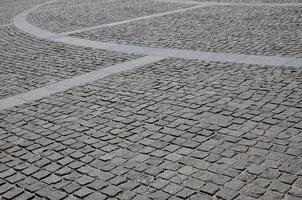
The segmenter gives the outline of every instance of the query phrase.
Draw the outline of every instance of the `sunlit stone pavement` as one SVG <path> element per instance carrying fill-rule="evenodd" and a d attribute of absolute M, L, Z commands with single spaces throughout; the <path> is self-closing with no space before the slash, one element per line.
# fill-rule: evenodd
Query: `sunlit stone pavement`
<path fill-rule="evenodd" d="M 302 0 L 91 0 L 0 0 L 0 200 L 127 200 L 176 200 L 180 199 L 199 200 L 282 200 L 302 200 Z"/>

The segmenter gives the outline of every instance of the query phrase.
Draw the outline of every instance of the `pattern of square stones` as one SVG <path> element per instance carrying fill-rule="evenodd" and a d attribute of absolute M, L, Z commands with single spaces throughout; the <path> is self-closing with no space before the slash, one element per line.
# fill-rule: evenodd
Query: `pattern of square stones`
<path fill-rule="evenodd" d="M 49 1 L 47 0 L 1 0 L 0 3 L 0 7 L 7 8 L 26 7 L 31 6 L 43 3 Z"/>
<path fill-rule="evenodd" d="M 47 5 L 29 14 L 27 18 L 29 22 L 41 28 L 57 33 L 75 30 L 88 27 L 134 18 L 182 8 L 188 7 L 191 5 L 156 2 L 148 0 L 121 0 L 89 1 L 91 0 L 83 2 L 75 1 L 68 2 L 68 4 L 60 3 L 59 4 L 55 3 Z"/>
<path fill-rule="evenodd" d="M 0 98 L 3 98 L 30 90 L 32 89 L 41 87 L 47 84 L 88 72 L 132 59 L 136 58 L 139 56 L 128 55 L 100 50 L 95 50 L 88 48 L 77 47 L 41 40 L 23 33 L 12 27 L 2 27 L 0 30 L 0 70 L 1 72 L 0 77 L 1 81 L 0 86 Z"/>
<path fill-rule="evenodd" d="M 223 2 L 240 3 L 302 3 L 302 0 L 195 0 L 193 1 L 202 2 Z M 187 0 L 183 0 L 184 2 Z"/>
<path fill-rule="evenodd" d="M 301 155 L 302 132 L 301 75 L 302 69 L 263 66 L 199 62 L 176 59 L 169 59 L 131 71 L 118 74 L 26 105 L 0 112 L 0 195 L 6 198 L 21 199 L 99 199 L 210 199 L 215 197 L 223 199 L 301 199 L 302 162 Z"/>
<path fill-rule="evenodd" d="M 74 34 L 75 37 L 86 38 L 92 40 L 97 40 L 146 46 L 166 48 L 188 49 L 195 50 L 217 52 L 241 53 L 245 54 L 254 55 L 302 57 L 302 40 L 301 7 L 276 7 L 230 6 L 213 6 L 193 10 L 189 12 L 179 13 L 157 18 L 139 21 L 117 26 L 103 28 L 93 31 Z"/>
<path fill-rule="evenodd" d="M 48 1 L 46 0 L 13 0 L 15 1 L 9 0 L 1 0 L 0 3 L 0 25 L 3 25 L 12 23 L 12 20 L 15 15 L 29 8 L 34 5 L 42 3 Z"/>
<path fill-rule="evenodd" d="M 12 23 L 12 20 L 15 15 L 23 11 L 25 9 L 23 8 L 4 8 L 0 7 L 0 25 L 3 25 Z"/>

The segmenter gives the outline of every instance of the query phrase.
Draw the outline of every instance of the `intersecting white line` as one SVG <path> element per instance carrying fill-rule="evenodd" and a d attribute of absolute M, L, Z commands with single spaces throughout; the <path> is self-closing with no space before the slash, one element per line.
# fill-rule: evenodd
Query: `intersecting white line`
<path fill-rule="evenodd" d="M 271 56 L 249 55 L 234 53 L 219 53 L 198 51 L 186 50 L 175 49 L 155 48 L 138 46 L 104 42 L 93 41 L 84 39 L 69 37 L 64 35 L 60 35 L 52 33 L 34 26 L 27 22 L 26 18 L 27 14 L 44 5 L 58 1 L 59 0 L 52 0 L 52 1 L 41 4 L 34 7 L 18 15 L 14 19 L 14 25 L 18 28 L 25 32 L 35 36 L 53 41 L 58 42 L 85 47 L 89 47 L 99 49 L 108 50 L 132 54 L 133 53 L 146 55 L 159 56 L 179 58 L 209 61 L 229 62 L 233 63 L 254 64 L 264 65 L 281 66 L 302 67 L 302 58 L 289 57 Z M 103 27 L 110 26 L 127 23 L 137 20 L 141 20 L 142 17 L 134 19 L 126 20 L 121 22 L 117 22 L 106 25 L 101 25 L 98 27 Z M 200 7 L 213 5 L 213 3 L 206 2 L 199 6 L 202 6 Z M 196 6 L 185 9 L 181 9 L 182 12 L 192 9 L 198 8 Z M 162 15 L 167 15 L 167 13 L 160 13 L 152 16 L 152 17 Z M 181 11 L 174 10 L 176 11 L 170 11 L 169 14 Z"/>
<path fill-rule="evenodd" d="M 37 5 L 30 9 L 21 13 L 14 18 L 14 25 L 23 31 L 35 36 L 57 42 L 62 42 L 68 44 L 80 46 L 114 51 L 126 53 L 132 53 L 148 55 L 148 56 L 120 64 L 105 68 L 81 75 L 52 84 L 11 97 L 0 100 L 0 110 L 9 108 L 43 98 L 54 93 L 65 91 L 71 88 L 100 79 L 112 74 L 148 64 L 154 62 L 170 57 L 197 60 L 226 62 L 264 65 L 281 66 L 302 67 L 302 58 L 297 58 L 273 56 L 263 56 L 226 53 L 202 52 L 188 50 L 156 48 L 119 44 L 94 41 L 70 37 L 64 35 L 60 35 L 52 33 L 34 26 L 27 22 L 26 17 L 29 13 L 44 5 L 58 1 L 59 0 L 52 0 L 52 1 Z M 180 12 L 182 12 L 213 4 L 210 3 L 188 8 L 156 14 L 149 16 L 142 17 L 98 26 L 98 27 L 107 27 L 127 23 L 138 20 Z M 91 27 L 84 31 L 95 29 L 96 27 Z M 68 34 L 75 33 L 74 31 L 65 33 L 66 35 Z"/>

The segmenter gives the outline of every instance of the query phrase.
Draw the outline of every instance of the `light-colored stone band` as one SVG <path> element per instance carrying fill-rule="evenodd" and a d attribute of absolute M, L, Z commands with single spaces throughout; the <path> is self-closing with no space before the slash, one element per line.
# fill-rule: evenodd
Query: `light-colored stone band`
<path fill-rule="evenodd" d="M 207 4 L 203 4 L 197 6 L 186 8 L 174 10 L 166 12 L 154 14 L 146 16 L 136 18 L 132 19 L 115 22 L 107 24 L 104 24 L 87 28 L 85 28 L 73 31 L 66 32 L 58 34 L 57 38 L 58 37 L 60 37 L 62 35 L 67 35 L 84 32 L 87 31 L 91 31 L 97 29 L 109 27 L 120 25 L 137 21 L 147 19 L 164 16 L 168 15 L 173 14 L 184 12 L 199 8 L 204 7 L 209 5 Z"/>
<path fill-rule="evenodd" d="M 0 27 L 6 27 L 14 25 L 12 23 L 10 24 L 6 24 L 0 25 Z"/>
<path fill-rule="evenodd" d="M 302 3 L 248 3 L 230 2 L 208 2 L 212 5 L 219 6 L 260 6 L 277 7 L 295 6 L 302 6 Z M 193 5 L 204 4 L 205 2 L 194 1 L 188 0 L 152 0 L 154 1 L 168 3 L 173 3 L 184 4 Z"/>
<path fill-rule="evenodd" d="M 229 62 L 233 63 L 254 64 L 264 65 L 281 66 L 302 67 L 302 58 L 271 56 L 249 55 L 240 54 L 234 53 L 221 53 L 207 52 L 187 50 L 173 49 L 155 48 L 138 46 L 103 42 L 94 41 L 82 39 L 55 34 L 38 28 L 27 22 L 26 18 L 27 14 L 44 5 L 57 1 L 59 0 L 54 0 L 38 5 L 18 15 L 14 19 L 14 25 L 18 28 L 25 32 L 35 36 L 57 42 L 61 42 L 72 45 L 94 48 L 99 49 L 108 50 L 133 54 L 131 53 L 139 54 L 157 56 L 191 59 L 210 61 Z M 117 25 L 132 22 L 130 21 L 140 20 L 143 18 L 134 18 L 136 19 L 127 20 L 122 22 L 118 22 L 107 25 L 101 25 L 98 27 L 103 27 Z M 169 14 L 177 12 L 184 12 L 190 9 L 194 9 L 198 7 L 193 7 L 185 9 L 170 11 Z M 153 15 L 152 17 L 163 15 L 167 15 L 168 11 L 167 13 L 157 14 Z M 199 6 L 214 5 L 211 3 L 205 3 Z M 78 31 L 84 31 L 82 29 Z"/>
<path fill-rule="evenodd" d="M 39 88 L 23 93 L 10 97 L 0 100 L 0 110 L 7 109 L 37 100 L 59 92 L 63 92 L 71 88 L 95 81 L 106 77 L 113 74 L 129 70 L 137 67 L 146 65 L 155 62 L 162 60 L 165 57 L 149 56 L 140 58 L 119 64 L 97 70 L 67 79 Z"/>

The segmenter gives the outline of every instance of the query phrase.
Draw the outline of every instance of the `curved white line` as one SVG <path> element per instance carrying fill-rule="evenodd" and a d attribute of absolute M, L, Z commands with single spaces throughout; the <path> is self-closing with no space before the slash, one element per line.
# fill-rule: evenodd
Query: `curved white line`
<path fill-rule="evenodd" d="M 53 0 L 35 6 L 19 14 L 14 18 L 13 23 L 16 27 L 25 32 L 29 34 L 33 35 L 37 37 L 42 38 L 52 37 L 56 35 L 56 34 L 46 31 L 34 26 L 27 22 L 26 17 L 29 13 L 45 5 L 58 1 L 60 0 Z"/>
<path fill-rule="evenodd" d="M 264 65 L 283 66 L 302 67 L 302 58 L 281 57 L 275 56 L 263 56 L 249 55 L 229 53 L 223 53 L 205 52 L 186 50 L 173 49 L 155 48 L 121 44 L 104 42 L 93 41 L 89 40 L 70 37 L 62 35 L 55 34 L 39 28 L 34 26 L 27 22 L 26 17 L 29 13 L 42 6 L 59 1 L 57 0 L 54 0 L 35 6 L 30 9 L 23 12 L 17 15 L 14 19 L 14 25 L 21 30 L 34 36 L 56 42 L 60 42 L 72 45 L 114 51 L 131 54 L 141 54 L 155 56 L 169 57 L 189 59 L 197 60 L 210 61 L 229 62 L 233 63 L 254 64 Z M 207 5 L 211 5 L 208 2 Z"/>
<path fill-rule="evenodd" d="M 295 6 L 302 6 L 302 3 L 248 3 L 230 2 L 211 2 L 211 4 L 219 6 L 260 6 L 277 7 Z M 154 1 L 166 3 L 172 3 L 185 4 L 194 5 L 203 4 L 204 2 L 195 1 L 189 0 L 152 0 Z"/>

